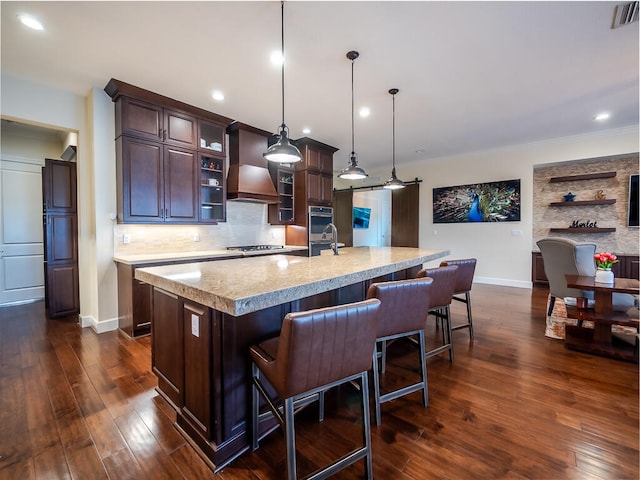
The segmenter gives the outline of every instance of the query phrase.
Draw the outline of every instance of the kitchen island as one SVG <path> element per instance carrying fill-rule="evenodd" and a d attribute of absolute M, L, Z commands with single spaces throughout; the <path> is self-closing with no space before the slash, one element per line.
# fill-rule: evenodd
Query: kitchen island
<path fill-rule="evenodd" d="M 202 451 L 215 469 L 220 469 L 250 446 L 250 366 L 248 350 L 251 345 L 278 335 L 284 316 L 290 312 L 341 304 L 362 300 L 371 282 L 413 278 L 423 264 L 446 256 L 450 252 L 402 247 L 351 247 L 340 249 L 339 256 L 327 251 L 316 257 L 277 255 L 141 268 L 135 271 L 136 279 L 153 285 L 152 341 L 152 368 L 158 379 L 158 390 L 176 409 L 178 426 Z"/>

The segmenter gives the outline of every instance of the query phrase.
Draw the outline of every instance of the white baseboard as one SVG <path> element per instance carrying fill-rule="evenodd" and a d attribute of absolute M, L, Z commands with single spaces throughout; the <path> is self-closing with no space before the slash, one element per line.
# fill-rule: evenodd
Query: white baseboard
<path fill-rule="evenodd" d="M 520 288 L 525 288 L 530 289 L 533 287 L 533 283 L 530 281 L 522 281 L 503 279 L 499 278 L 483 277 L 479 277 L 475 276 L 473 281 L 475 283 L 495 285 L 502 286 L 506 286 Z"/>
<path fill-rule="evenodd" d="M 106 332 L 111 331 L 117 330 L 118 326 L 118 318 L 111 319 L 98 322 L 93 316 L 85 316 L 79 315 L 80 322 L 81 328 L 90 327 L 98 334 Z"/>

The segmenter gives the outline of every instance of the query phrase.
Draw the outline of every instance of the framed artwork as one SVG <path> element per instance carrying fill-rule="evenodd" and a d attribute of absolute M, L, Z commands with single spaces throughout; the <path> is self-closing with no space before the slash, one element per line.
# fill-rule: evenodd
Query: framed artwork
<path fill-rule="evenodd" d="M 353 206 L 353 228 L 358 229 L 362 228 L 363 229 L 369 228 L 369 224 L 371 212 L 371 208 L 361 207 L 357 207 Z"/>
<path fill-rule="evenodd" d="M 433 190 L 433 223 L 439 223 L 501 222 L 521 221 L 520 184 L 520 179 L 435 188 Z"/>

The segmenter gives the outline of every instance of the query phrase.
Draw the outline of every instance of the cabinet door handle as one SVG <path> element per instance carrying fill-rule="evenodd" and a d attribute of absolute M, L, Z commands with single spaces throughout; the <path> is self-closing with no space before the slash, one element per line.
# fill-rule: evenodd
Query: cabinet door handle
<path fill-rule="evenodd" d="M 163 137 L 163 130 L 160 128 L 158 131 L 158 136 L 161 140 Z"/>
<path fill-rule="evenodd" d="M 167 135 L 167 130 L 165 130 L 167 129 L 163 130 L 163 141 L 166 141 Z"/>

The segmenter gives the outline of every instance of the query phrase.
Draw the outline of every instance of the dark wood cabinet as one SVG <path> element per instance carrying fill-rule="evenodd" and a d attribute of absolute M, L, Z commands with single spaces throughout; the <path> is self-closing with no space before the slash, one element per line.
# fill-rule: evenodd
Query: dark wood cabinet
<path fill-rule="evenodd" d="M 158 105 L 131 98 L 126 97 L 116 104 L 116 136 L 125 135 L 194 149 L 198 147 L 197 140 L 198 125 L 195 117 L 182 112 L 171 110 Z"/>
<path fill-rule="evenodd" d="M 118 293 L 118 325 L 120 329 L 130 336 L 138 336 L 150 333 L 151 325 L 152 299 L 152 288 L 149 284 L 140 281 L 134 278 L 135 272 L 135 267 L 128 264 L 121 263 L 117 263 Z"/>
<path fill-rule="evenodd" d="M 183 223 L 214 222 L 225 219 L 225 185 L 223 180 L 219 186 L 221 201 L 211 200 L 208 190 L 201 188 L 204 176 L 201 166 L 202 154 L 215 159 L 219 164 L 221 173 L 225 171 L 225 130 L 231 119 L 215 114 L 113 79 L 104 88 L 115 103 L 116 123 L 116 159 L 118 199 L 118 221 L 125 223 L 158 223 L 162 222 Z"/>
<path fill-rule="evenodd" d="M 290 166 L 269 162 L 269 170 L 278 195 L 278 204 L 269 204 L 268 211 L 270 224 L 277 224 L 284 225 L 293 224 L 295 220 L 294 213 L 295 209 L 294 192 L 294 186 L 295 182 L 294 173 L 294 169 Z"/>
<path fill-rule="evenodd" d="M 117 168 L 120 172 L 117 183 L 120 198 L 118 216 L 124 223 L 145 223 L 172 222 L 193 223 L 198 221 L 198 194 L 199 170 L 195 151 L 121 135 L 116 141 L 116 152 Z"/>
<path fill-rule="evenodd" d="M 184 373 L 184 404 L 182 411 L 185 419 L 207 440 L 211 440 L 211 404 L 208 400 L 208 394 L 210 390 L 212 377 L 211 324 L 210 308 L 188 301 L 184 301 L 182 312 L 184 332 L 184 363 L 186 367 Z"/>
<path fill-rule="evenodd" d="M 178 410 L 184 405 L 184 362 L 183 321 L 181 313 L 183 301 L 175 295 L 158 288 L 154 286 L 153 290 L 152 341 L 152 370 L 158 378 L 158 389 Z"/>
<path fill-rule="evenodd" d="M 636 255 L 617 255 L 619 262 L 613 265 L 612 270 L 615 276 L 621 278 L 640 278 L 640 256 Z M 531 276 L 533 284 L 544 285 L 548 285 L 548 280 L 545 273 L 542 255 L 540 252 L 532 252 L 532 272 Z"/>
<path fill-rule="evenodd" d="M 294 164 L 295 171 L 294 176 L 294 202 L 296 206 L 294 214 L 296 225 L 307 226 L 308 218 L 307 212 L 310 205 L 325 206 L 331 206 L 333 201 L 333 155 L 338 149 L 310 138 L 306 137 L 294 141 L 303 156 L 303 161 Z"/>
<path fill-rule="evenodd" d="M 45 159 L 45 165 L 42 170 L 43 212 L 43 232 L 45 255 L 44 273 L 45 285 L 45 303 L 48 315 L 53 318 L 76 314 L 80 312 L 79 293 L 78 239 L 76 178 L 76 164 L 59 160 Z"/>

